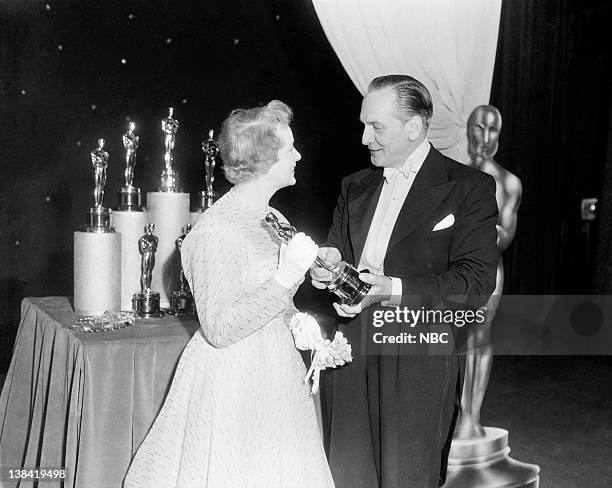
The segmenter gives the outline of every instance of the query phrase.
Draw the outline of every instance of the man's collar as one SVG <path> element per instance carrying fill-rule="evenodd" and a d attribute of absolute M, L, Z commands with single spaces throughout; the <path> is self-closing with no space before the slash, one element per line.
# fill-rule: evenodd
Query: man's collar
<path fill-rule="evenodd" d="M 406 178 L 409 178 L 411 173 L 418 173 L 430 150 L 430 145 L 427 136 L 417 147 L 406 160 L 402 166 L 398 168 L 384 168 L 384 176 L 387 183 L 389 183 L 399 174 Z"/>

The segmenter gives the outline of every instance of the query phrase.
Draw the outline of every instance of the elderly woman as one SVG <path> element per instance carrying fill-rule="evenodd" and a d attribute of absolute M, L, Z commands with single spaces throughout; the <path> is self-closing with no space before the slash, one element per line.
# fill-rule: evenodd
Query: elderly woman
<path fill-rule="evenodd" d="M 290 107 L 279 101 L 272 101 L 265 107 L 233 111 L 223 125 L 220 142 L 226 176 L 234 187 L 205 212 L 181 246 L 183 266 L 196 302 L 201 327 L 184 350 L 165 404 L 136 455 L 125 481 L 125 487 L 327 488 L 333 484 L 321 442 L 312 398 L 304 381 L 306 370 L 286 320 L 295 312 L 292 298 L 305 273 L 315 260 L 318 248 L 307 235 L 297 234 L 285 247 L 264 220 L 267 213 L 274 212 L 280 221 L 285 221 L 281 214 L 269 206 L 269 200 L 278 190 L 296 184 L 295 167 L 301 156 L 294 146 Z"/>

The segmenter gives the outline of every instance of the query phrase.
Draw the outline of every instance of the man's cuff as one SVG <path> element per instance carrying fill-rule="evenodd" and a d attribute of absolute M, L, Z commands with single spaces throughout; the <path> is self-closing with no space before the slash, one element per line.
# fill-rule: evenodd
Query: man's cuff
<path fill-rule="evenodd" d="M 391 296 L 389 300 L 383 301 L 381 303 L 382 306 L 397 307 L 401 305 L 402 289 L 402 282 L 400 278 L 392 277 L 391 276 L 392 286 Z"/>

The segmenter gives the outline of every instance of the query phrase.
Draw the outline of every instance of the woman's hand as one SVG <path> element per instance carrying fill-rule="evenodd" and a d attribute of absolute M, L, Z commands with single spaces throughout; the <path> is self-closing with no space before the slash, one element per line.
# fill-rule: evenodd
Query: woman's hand
<path fill-rule="evenodd" d="M 297 233 L 289 242 L 285 248 L 281 250 L 278 269 L 274 276 L 277 282 L 287 288 L 291 288 L 303 278 L 306 272 L 316 259 L 318 251 L 318 246 L 313 242 L 311 238 L 302 233 Z"/>
<path fill-rule="evenodd" d="M 292 318 L 289 324 L 289 327 L 294 337 L 296 348 L 300 350 L 314 350 L 325 342 L 322 335 L 320 326 L 314 317 L 307 313 L 296 313 Z"/>

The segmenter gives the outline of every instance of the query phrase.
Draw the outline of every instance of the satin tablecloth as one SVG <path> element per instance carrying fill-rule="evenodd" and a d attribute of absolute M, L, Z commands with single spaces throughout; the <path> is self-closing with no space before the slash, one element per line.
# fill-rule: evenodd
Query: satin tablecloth
<path fill-rule="evenodd" d="M 68 298 L 63 297 L 25 298 L 22 303 L 21 321 L 10 366 L 0 398 L 0 465 L 5 468 L 38 467 L 65 467 L 67 471 L 66 483 L 42 482 L 41 487 L 119 488 L 133 455 L 149 429 L 162 405 L 182 350 L 198 327 L 196 321 L 168 316 L 158 319 L 138 320 L 133 327 L 102 333 L 76 333 L 66 328 L 76 319 Z M 33 486 L 31 482 L 6 483 L 1 486 Z"/>

